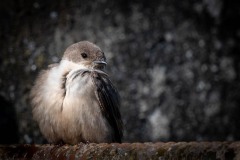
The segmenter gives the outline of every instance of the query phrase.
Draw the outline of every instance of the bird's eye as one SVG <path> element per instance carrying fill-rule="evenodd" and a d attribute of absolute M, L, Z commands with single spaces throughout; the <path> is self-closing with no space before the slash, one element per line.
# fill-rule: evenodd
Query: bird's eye
<path fill-rule="evenodd" d="M 84 59 L 88 57 L 89 56 L 85 53 L 81 53 L 81 55 Z"/>

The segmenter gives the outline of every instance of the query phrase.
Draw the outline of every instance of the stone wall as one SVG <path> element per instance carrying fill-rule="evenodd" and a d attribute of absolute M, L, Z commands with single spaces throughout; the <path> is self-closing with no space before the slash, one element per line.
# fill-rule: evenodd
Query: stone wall
<path fill-rule="evenodd" d="M 86 0 L 80 1 L 61 1 L 57 3 L 45 0 L 18 0 L 0 2 L 0 9 L 0 95 L 7 101 L 13 103 L 14 109 L 11 115 L 16 118 L 19 141 L 15 143 L 45 143 L 36 124 L 32 120 L 28 97 L 29 91 L 38 72 L 49 64 L 59 62 L 66 47 L 75 42 L 83 40 L 89 40 L 100 46 L 106 54 L 108 63 L 107 71 L 120 93 L 122 101 L 121 111 L 125 126 L 124 141 L 130 142 L 183 140 L 187 141 L 194 140 L 240 140 L 239 102 L 240 98 L 239 71 L 240 50 L 239 41 L 239 24 L 235 23 L 239 20 L 239 1 L 216 0 L 208 1 L 204 0 L 179 2 L 173 0 L 113 1 L 103 0 L 92 2 Z M 0 117 L 2 121 L 7 119 Z"/>
<path fill-rule="evenodd" d="M 71 160 L 78 159 L 119 159 L 124 160 L 135 159 L 139 159 L 143 160 L 148 159 L 157 160 L 161 159 L 165 160 L 188 159 L 194 160 L 207 159 L 213 160 L 217 159 L 222 160 L 231 160 L 240 158 L 240 146 L 239 142 L 192 142 L 188 143 L 184 142 L 174 143 L 175 142 L 162 143 L 125 143 L 119 144 L 115 143 L 109 144 L 81 144 L 72 146 L 66 145 L 61 146 L 47 145 L 27 145 L 5 146 L 0 146 L 0 159 L 31 159 L 38 160 L 47 159 L 51 160 L 58 159 L 64 160 L 65 159 Z"/>

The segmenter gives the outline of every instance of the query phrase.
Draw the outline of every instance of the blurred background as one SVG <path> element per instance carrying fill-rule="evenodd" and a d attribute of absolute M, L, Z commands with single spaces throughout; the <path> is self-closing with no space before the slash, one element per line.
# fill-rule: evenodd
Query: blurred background
<path fill-rule="evenodd" d="M 32 120 L 31 109 L 29 102 L 28 94 L 39 71 L 47 68 L 48 64 L 59 62 L 64 51 L 70 44 L 83 40 L 92 41 L 102 48 L 106 55 L 108 64 L 107 71 L 120 93 L 122 101 L 121 112 L 125 126 L 124 137 L 124 142 L 165 141 L 187 141 L 240 140 L 240 52 L 240 26 L 238 22 L 240 18 L 240 0 L 187 0 L 183 1 L 169 0 L 117 0 L 113 1 L 109 0 L 90 1 L 86 0 L 59 1 L 39 0 L 3 0 L 0 4 L 0 126 L 0 143 L 46 143 L 39 130 L 37 124 Z"/>

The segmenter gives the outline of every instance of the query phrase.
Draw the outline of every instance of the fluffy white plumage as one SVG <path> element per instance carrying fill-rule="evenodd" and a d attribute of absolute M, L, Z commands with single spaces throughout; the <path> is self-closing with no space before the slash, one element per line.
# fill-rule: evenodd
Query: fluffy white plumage
<path fill-rule="evenodd" d="M 117 92 L 114 88 L 106 73 L 102 71 L 102 67 L 105 63 L 105 56 L 98 46 L 86 41 L 83 41 L 70 46 L 66 51 L 63 58 L 59 64 L 55 65 L 47 70 L 42 71 L 38 77 L 31 92 L 31 96 L 33 111 L 33 117 L 38 123 L 42 133 L 50 143 L 58 143 L 62 142 L 72 144 L 76 144 L 80 142 L 93 142 L 97 143 L 104 142 L 121 142 L 122 132 L 122 123 L 120 114 L 118 108 L 120 104 Z"/>

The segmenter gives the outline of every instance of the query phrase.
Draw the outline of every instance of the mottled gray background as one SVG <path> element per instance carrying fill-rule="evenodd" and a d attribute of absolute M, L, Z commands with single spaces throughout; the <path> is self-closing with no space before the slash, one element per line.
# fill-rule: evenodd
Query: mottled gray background
<path fill-rule="evenodd" d="M 68 1 L 32 0 L 3 0 L 0 4 L 0 126 L 0 143 L 46 143 L 41 135 L 35 122 L 33 122 L 28 97 L 29 91 L 38 72 L 49 64 L 59 61 L 66 47 L 75 42 L 86 40 L 92 41 L 101 47 L 107 56 L 108 66 L 107 71 L 111 76 L 120 93 L 122 100 L 121 112 L 125 127 L 124 142 L 163 141 L 221 140 L 240 140 L 240 63 L 240 28 L 239 24 L 240 16 L 240 0 L 187 0 L 183 1 L 171 0 L 136 0 L 132 1 L 124 0 L 101 0 L 97 1 L 79 0 Z"/>

